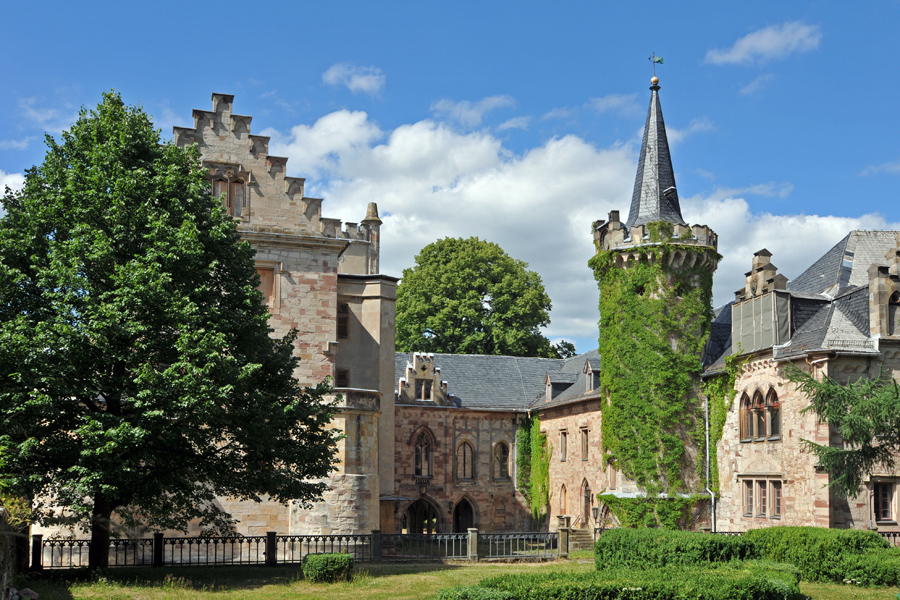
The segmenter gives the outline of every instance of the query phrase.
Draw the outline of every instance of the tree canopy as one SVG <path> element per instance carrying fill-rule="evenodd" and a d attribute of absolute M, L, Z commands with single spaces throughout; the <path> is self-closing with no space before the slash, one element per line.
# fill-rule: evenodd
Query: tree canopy
<path fill-rule="evenodd" d="M 424 247 L 415 258 L 415 266 L 404 270 L 397 294 L 397 315 L 396 342 L 398 350 L 405 351 L 530 356 L 557 358 L 560 354 L 539 331 L 540 327 L 548 325 L 551 303 L 538 274 L 527 269 L 527 263 L 510 257 L 497 244 L 474 238 L 444 238 Z"/>
<path fill-rule="evenodd" d="M 787 374 L 811 400 L 807 411 L 815 411 L 820 420 L 829 424 L 841 437 L 843 443 L 839 446 L 820 445 L 808 440 L 802 440 L 806 449 L 815 454 L 821 467 L 830 475 L 831 485 L 852 497 L 859 493 L 864 477 L 878 471 L 893 469 L 900 451 L 900 387 L 894 379 L 882 376 L 875 379 L 863 378 L 844 386 L 828 376 L 818 380 L 797 367 L 789 367 Z"/>
<path fill-rule="evenodd" d="M 294 334 L 273 340 L 254 265 L 254 249 L 239 240 L 236 221 L 224 214 L 202 171 L 198 150 L 163 143 L 143 109 L 125 106 L 118 94 L 109 92 L 95 111 L 84 110 L 58 143 L 48 136 L 45 161 L 27 172 L 23 190 L 2 197 L 7 214 L 0 221 L 0 443 L 3 450 L 3 478 L 8 491 L 32 499 L 41 519 L 49 523 L 54 505 L 92 532 L 91 567 L 106 565 L 111 513 L 154 529 L 184 529 L 193 518 L 206 528 L 227 527 L 231 519 L 214 502 L 216 495 L 258 501 L 264 495 L 279 501 L 309 502 L 319 497 L 325 486 L 309 480 L 326 476 L 334 464 L 335 438 L 328 428 L 331 407 L 322 399 L 329 387 L 303 388 L 295 379 Z"/>

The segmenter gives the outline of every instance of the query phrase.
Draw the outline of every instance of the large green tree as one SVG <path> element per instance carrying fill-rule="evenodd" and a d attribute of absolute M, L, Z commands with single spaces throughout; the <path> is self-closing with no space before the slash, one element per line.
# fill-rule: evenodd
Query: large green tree
<path fill-rule="evenodd" d="M 227 526 L 230 517 L 217 507 L 216 495 L 259 501 L 264 494 L 278 501 L 298 500 L 307 503 L 320 496 L 325 484 L 309 481 L 327 475 L 334 462 L 335 439 L 329 430 L 330 408 L 323 400 L 328 387 L 302 388 L 294 378 L 293 333 L 280 340 L 271 337 L 254 266 L 254 249 L 239 240 L 235 221 L 223 213 L 202 172 L 197 150 L 163 143 L 143 109 L 126 106 L 116 93 L 107 93 L 96 110 L 84 111 L 58 143 L 48 136 L 44 163 L 27 171 L 24 188 L 2 198 L 7 215 L 0 220 L 0 447 L 4 447 L 4 478 L 10 491 L 32 499 L 45 521 L 52 506 L 59 506 L 91 532 L 90 566 L 105 566 L 112 512 L 153 528 L 183 529 L 192 518 L 209 527 Z"/>
<path fill-rule="evenodd" d="M 550 300 L 537 273 L 527 269 L 527 263 L 510 257 L 497 244 L 474 238 L 444 238 L 424 247 L 415 258 L 415 266 L 404 270 L 397 294 L 397 315 L 396 342 L 398 350 L 406 351 L 552 357 L 560 355 L 538 329 L 549 324 Z"/>
<path fill-rule="evenodd" d="M 900 384 L 890 377 L 862 378 L 844 385 L 829 377 L 818 379 L 794 366 L 789 366 L 786 374 L 811 400 L 805 411 L 814 411 L 820 420 L 826 423 L 840 435 L 842 443 L 834 446 L 817 444 L 809 440 L 802 440 L 806 449 L 816 455 L 820 466 L 829 474 L 832 486 L 851 496 L 858 494 L 866 476 L 878 471 L 892 470 L 896 464 L 900 445 Z"/>

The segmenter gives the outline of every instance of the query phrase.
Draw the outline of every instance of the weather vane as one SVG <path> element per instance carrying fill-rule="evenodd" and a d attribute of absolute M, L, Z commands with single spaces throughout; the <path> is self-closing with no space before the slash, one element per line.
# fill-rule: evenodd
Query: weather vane
<path fill-rule="evenodd" d="M 653 65 L 653 76 L 656 77 L 655 68 L 655 64 L 664 64 L 663 57 L 655 55 L 654 51 L 649 58 L 648 56 L 648 60 L 650 60 Z"/>

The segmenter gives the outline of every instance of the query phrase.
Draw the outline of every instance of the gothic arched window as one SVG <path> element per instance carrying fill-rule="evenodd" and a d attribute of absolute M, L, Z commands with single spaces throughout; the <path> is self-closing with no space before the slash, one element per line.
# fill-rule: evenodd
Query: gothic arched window
<path fill-rule="evenodd" d="M 762 395 L 757 391 L 754 395 L 751 409 L 751 413 L 753 424 L 753 438 L 757 441 L 761 441 L 765 439 L 766 435 L 766 413 Z"/>
<path fill-rule="evenodd" d="M 772 438 L 780 436 L 781 428 L 780 403 L 777 394 L 773 388 L 768 393 L 766 399 L 766 410 L 769 424 L 768 431 L 770 438 Z"/>
<path fill-rule="evenodd" d="M 474 480 L 474 455 L 472 447 L 469 443 L 464 442 L 457 447 L 457 479 L 462 480 Z"/>
<path fill-rule="evenodd" d="M 415 439 L 414 448 L 414 475 L 418 477 L 428 477 L 432 476 L 432 465 L 433 463 L 431 439 L 425 431 L 421 431 Z"/>
<path fill-rule="evenodd" d="M 739 416 L 739 436 L 741 440 L 747 440 L 751 439 L 751 427 L 752 427 L 750 419 L 750 399 L 745 392 L 742 396 L 740 401 Z"/>
<path fill-rule="evenodd" d="M 509 447 L 505 442 L 500 442 L 494 447 L 493 466 L 493 474 L 495 480 L 509 480 L 509 460 L 510 452 Z"/>

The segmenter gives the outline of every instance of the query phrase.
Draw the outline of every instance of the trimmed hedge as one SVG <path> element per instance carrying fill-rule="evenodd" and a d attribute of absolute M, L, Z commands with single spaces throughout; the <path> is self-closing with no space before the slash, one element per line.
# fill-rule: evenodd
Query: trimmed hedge
<path fill-rule="evenodd" d="M 655 529 L 632 529 L 623 528 L 606 530 L 599 537 L 594 548 L 596 569 L 601 570 L 622 567 L 657 568 L 673 565 L 694 566 L 700 564 L 726 563 L 731 561 L 755 558 L 759 556 L 753 543 L 743 537 L 716 535 L 692 532 Z"/>
<path fill-rule="evenodd" d="M 354 557 L 349 554 L 323 553 L 325 554 L 309 554 L 303 557 L 302 570 L 305 578 L 311 582 L 325 582 L 332 583 L 338 581 L 349 581 L 350 573 L 354 565 Z"/>
<path fill-rule="evenodd" d="M 808 527 L 770 527 L 747 532 L 742 537 L 756 546 L 760 556 L 779 562 L 790 562 L 800 569 L 803 579 L 809 581 L 840 582 L 851 580 L 867 585 L 900 586 L 900 550 L 892 548 L 879 534 L 873 531 L 843 530 Z"/>
<path fill-rule="evenodd" d="M 586 573 L 557 572 L 521 575 L 506 575 L 483 580 L 478 586 L 444 589 L 438 597 L 442 600 L 532 600 L 557 599 L 612 600 L 623 598 L 634 600 L 683 600 L 701 598 L 707 600 L 797 600 L 801 598 L 797 576 L 788 566 L 783 569 L 773 569 L 770 564 L 761 563 L 757 564 L 748 563 L 735 566 L 726 566 L 699 568 L 676 567 L 650 570 L 620 569 Z"/>

